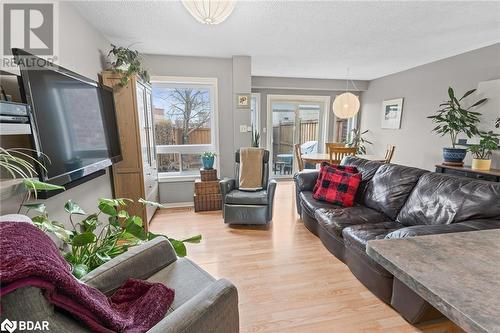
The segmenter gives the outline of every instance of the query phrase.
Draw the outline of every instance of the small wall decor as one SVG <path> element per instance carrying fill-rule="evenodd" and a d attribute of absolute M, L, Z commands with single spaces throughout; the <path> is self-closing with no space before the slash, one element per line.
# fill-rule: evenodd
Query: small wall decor
<path fill-rule="evenodd" d="M 247 93 L 237 94 L 236 97 L 236 108 L 239 109 L 250 109 L 251 105 L 251 94 Z"/>
<path fill-rule="evenodd" d="M 400 129 L 401 125 L 402 112 L 403 104 L 403 98 L 398 98 L 396 99 L 386 100 L 383 102 L 382 115 L 382 119 L 381 128 L 386 129 Z"/>

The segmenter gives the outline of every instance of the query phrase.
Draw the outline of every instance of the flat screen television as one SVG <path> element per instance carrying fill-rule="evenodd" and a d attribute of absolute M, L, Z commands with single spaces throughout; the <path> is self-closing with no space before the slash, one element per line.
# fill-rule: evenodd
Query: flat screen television
<path fill-rule="evenodd" d="M 122 159 L 119 135 L 117 126 L 113 93 L 112 89 L 73 72 L 45 61 L 19 49 L 12 49 L 19 66 L 24 86 L 26 100 L 32 107 L 31 119 L 34 145 L 38 154 L 38 158 L 44 164 L 46 171 L 41 168 L 39 174 L 42 181 L 63 186 L 101 170 Z"/>

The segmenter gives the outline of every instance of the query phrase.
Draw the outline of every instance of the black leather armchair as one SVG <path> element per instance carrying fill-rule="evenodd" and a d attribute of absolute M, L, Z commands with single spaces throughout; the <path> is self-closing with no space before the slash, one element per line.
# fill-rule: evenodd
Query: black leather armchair
<path fill-rule="evenodd" d="M 227 178 L 220 181 L 220 185 L 223 207 L 222 207 L 224 222 L 230 224 L 242 224 L 253 225 L 266 224 L 272 220 L 273 212 L 273 203 L 276 186 L 277 184 L 275 180 L 269 180 L 269 151 L 265 150 L 264 153 L 262 166 L 263 170 L 262 185 L 262 190 L 256 191 L 242 191 L 238 189 L 239 181 L 239 169 L 240 157 L 239 150 L 235 153 L 236 167 L 235 178 Z"/>

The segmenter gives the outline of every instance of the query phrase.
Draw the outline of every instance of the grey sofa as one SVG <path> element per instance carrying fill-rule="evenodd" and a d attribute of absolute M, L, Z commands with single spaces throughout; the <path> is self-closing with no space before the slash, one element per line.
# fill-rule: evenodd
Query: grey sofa
<path fill-rule="evenodd" d="M 273 204 L 276 185 L 276 181 L 269 178 L 269 151 L 265 149 L 262 166 L 263 170 L 262 185 L 263 190 L 257 191 L 242 191 L 238 189 L 239 179 L 239 171 L 240 155 L 238 150 L 235 154 L 236 167 L 235 178 L 226 178 L 220 182 L 220 187 L 222 198 L 224 223 L 232 224 L 264 225 L 271 221 L 273 216 Z"/>
<path fill-rule="evenodd" d="M 92 286 L 109 295 L 129 278 L 145 279 L 149 281 L 160 282 L 175 290 L 175 297 L 173 303 L 166 316 L 148 332 L 194 332 L 235 333 L 239 331 L 238 294 L 235 286 L 225 279 L 216 280 L 210 275 L 194 263 L 188 259 L 178 259 L 169 241 L 163 237 L 159 237 L 142 245 L 132 248 L 127 252 L 115 258 L 91 272 L 81 280 L 85 283 Z M 59 311 L 49 304 L 43 295 L 41 289 L 33 287 L 24 287 L 8 294 L 1 299 L 1 322 L 5 319 L 14 320 L 48 321 L 50 332 L 70 332 L 75 333 L 91 331 L 68 315 Z"/>

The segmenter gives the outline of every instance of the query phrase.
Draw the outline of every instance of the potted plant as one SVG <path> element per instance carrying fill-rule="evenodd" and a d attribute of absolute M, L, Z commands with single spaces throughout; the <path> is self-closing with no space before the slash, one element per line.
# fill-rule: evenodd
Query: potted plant
<path fill-rule="evenodd" d="M 471 145 L 467 148 L 473 155 L 472 165 L 472 169 L 481 170 L 489 170 L 491 167 L 491 156 L 493 151 L 498 149 L 500 135 L 490 131 L 488 132 L 482 132 L 479 134 L 481 139 L 478 144 Z"/>
<path fill-rule="evenodd" d="M 354 128 L 348 133 L 347 138 L 344 142 L 345 143 L 347 147 L 356 147 L 357 149 L 357 154 L 366 154 L 366 149 L 365 145 L 368 144 L 372 144 L 372 142 L 368 140 L 363 137 L 365 134 L 369 132 L 369 130 L 366 130 L 362 132 L 358 129 Z"/>
<path fill-rule="evenodd" d="M 216 154 L 212 152 L 205 152 L 201 155 L 203 167 L 206 171 L 207 170 L 213 169 L 214 161 Z"/>
<path fill-rule="evenodd" d="M 113 72 L 122 73 L 123 75 L 120 81 L 120 86 L 125 86 L 128 82 L 129 78 L 134 75 L 139 75 L 144 81 L 149 82 L 149 75 L 147 71 L 142 67 L 141 60 L 141 56 L 137 50 L 132 50 L 128 48 L 124 47 L 118 47 L 112 43 L 111 45 L 112 49 L 108 52 L 108 57 L 113 55 L 115 59 L 111 64 Z"/>
<path fill-rule="evenodd" d="M 260 140 L 260 135 L 256 128 L 255 130 L 252 125 L 252 147 L 254 147 L 259 148 Z"/>
<path fill-rule="evenodd" d="M 458 135 L 463 133 L 469 138 L 480 133 L 476 126 L 479 121 L 478 117 L 480 113 L 469 110 L 486 102 L 486 98 L 481 99 L 468 107 L 464 108 L 461 103 L 465 98 L 475 92 L 476 89 L 469 90 L 459 99 L 456 97 L 453 89 L 449 86 L 448 91 L 449 100 L 440 104 L 436 115 L 426 117 L 433 120 L 437 125 L 433 130 L 442 136 L 449 135 L 451 139 L 451 147 L 447 147 L 443 148 L 443 152 L 444 164 L 457 165 L 462 165 L 468 149 L 463 148 L 457 148 L 456 145 Z"/>

